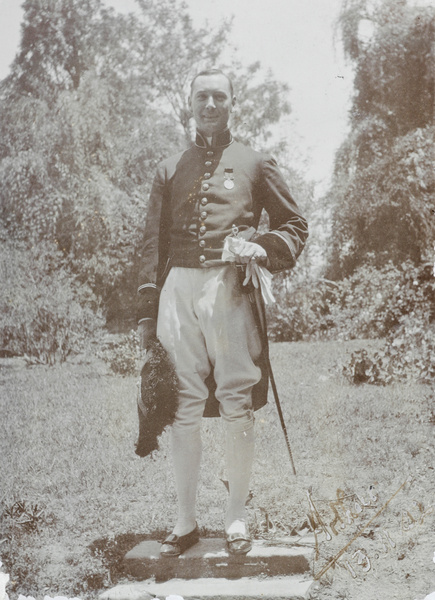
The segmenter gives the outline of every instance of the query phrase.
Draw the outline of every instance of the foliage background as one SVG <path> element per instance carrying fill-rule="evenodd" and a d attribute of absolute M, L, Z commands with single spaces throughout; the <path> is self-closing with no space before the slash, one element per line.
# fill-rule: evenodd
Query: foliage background
<path fill-rule="evenodd" d="M 314 185 L 287 164 L 294 148 L 270 134 L 291 111 L 287 87 L 257 63 L 243 65 L 235 52 L 231 65 L 222 62 L 222 51 L 229 43 L 231 21 L 212 31 L 195 27 L 184 5 L 175 0 L 139 0 L 140 16 L 119 15 L 96 0 L 25 0 L 21 45 L 8 77 L 0 83 L 0 344 L 2 356 L 21 355 L 30 369 L 3 370 L 8 436 L 2 439 L 2 455 L 8 457 L 0 519 L 10 568 L 24 593 L 44 593 L 62 577 L 64 593 L 90 593 L 107 585 L 107 557 L 78 547 L 78 538 L 94 541 L 102 519 L 112 527 L 102 549 L 122 540 L 121 522 L 138 528 L 146 511 L 148 530 L 165 527 L 167 517 L 152 510 L 158 499 L 172 497 L 162 457 L 147 466 L 148 481 L 159 481 L 154 490 L 137 488 L 139 464 L 117 461 L 120 447 L 127 456 L 133 418 L 119 398 L 133 397 L 138 350 L 135 334 L 107 339 L 107 331 L 128 332 L 134 325 L 134 300 L 148 194 L 157 162 L 188 144 L 192 134 L 186 96 L 193 69 L 218 64 L 232 73 L 241 101 L 234 117 L 234 133 L 243 141 L 276 154 L 295 197 L 310 222 L 312 235 L 297 268 L 274 279 L 277 302 L 269 311 L 270 335 L 275 342 L 298 342 L 276 355 L 282 387 L 287 390 L 292 365 L 299 365 L 286 402 L 298 426 L 296 443 L 308 469 L 290 507 L 279 496 L 279 486 L 258 482 L 257 526 L 259 535 L 270 520 L 279 526 L 303 526 L 302 513 L 287 523 L 294 504 L 302 510 L 301 496 L 332 455 L 336 472 L 350 471 L 349 487 L 364 484 L 358 475 L 369 465 L 375 477 L 392 489 L 404 467 L 425 472 L 434 446 L 426 443 L 433 420 L 435 286 L 433 273 L 435 214 L 433 157 L 434 113 L 434 10 L 398 0 L 344 0 L 337 32 L 355 72 L 349 134 L 337 154 L 332 185 L 323 198 L 314 198 Z M 274 422 L 268 413 L 262 434 L 277 465 L 282 463 L 279 445 L 267 436 Z M 424 476 L 418 486 L 425 503 L 433 496 L 432 479 Z M 210 521 L 218 530 L 212 491 L 203 504 Z M 357 462 L 343 466 L 340 462 L 351 444 L 356 447 Z M 116 488 L 126 490 L 118 508 L 119 520 L 111 515 Z M 345 597 L 350 586 L 358 599 L 359 588 L 343 581 L 336 597 Z M 27 531 L 19 520 L 24 513 L 41 528 Z M 423 582 L 409 565 L 415 592 L 423 594 Z M 323 356 L 327 364 L 317 381 L 313 370 Z M 306 439 L 310 440 L 317 465 L 307 461 Z M 207 473 L 215 472 L 220 457 L 214 452 Z M 68 544 L 58 569 L 53 566 L 63 544 Z M 390 595 L 398 589 L 410 591 L 410 582 L 400 580 Z M 129 505 L 133 496 L 143 498 L 140 511 Z M 420 544 L 416 537 L 403 547 L 404 554 Z M 361 36 L 361 24 L 369 25 L 370 36 Z M 110 380 L 105 363 L 118 375 Z M 211 432 L 211 448 L 219 434 Z M 44 498 L 43 513 L 35 506 Z M 28 423 L 35 425 L 26 440 Z M 330 354 L 340 359 L 330 365 Z M 384 429 L 390 433 L 382 445 Z"/>

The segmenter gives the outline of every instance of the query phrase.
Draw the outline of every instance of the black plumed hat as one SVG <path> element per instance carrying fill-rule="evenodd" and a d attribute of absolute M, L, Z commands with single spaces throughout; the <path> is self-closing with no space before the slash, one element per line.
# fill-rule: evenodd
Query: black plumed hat
<path fill-rule="evenodd" d="M 150 342 L 145 363 L 141 371 L 140 388 L 138 396 L 139 435 L 135 451 L 138 456 L 145 457 L 158 449 L 158 438 L 167 426 L 173 424 L 178 407 L 178 382 L 174 366 L 168 354 L 157 338 Z"/>

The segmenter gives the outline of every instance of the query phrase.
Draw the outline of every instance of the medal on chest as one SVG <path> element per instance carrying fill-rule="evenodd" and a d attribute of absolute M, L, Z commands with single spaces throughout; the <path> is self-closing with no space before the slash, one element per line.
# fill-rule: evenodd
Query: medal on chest
<path fill-rule="evenodd" d="M 233 168 L 225 168 L 224 173 L 224 187 L 229 190 L 233 189 L 235 184 L 234 179 Z"/>

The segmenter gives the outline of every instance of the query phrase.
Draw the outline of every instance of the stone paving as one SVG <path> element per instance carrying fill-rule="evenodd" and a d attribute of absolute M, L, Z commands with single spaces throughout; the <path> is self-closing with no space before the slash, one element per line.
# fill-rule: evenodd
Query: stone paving
<path fill-rule="evenodd" d="M 311 575 L 311 565 L 314 549 L 314 538 L 308 535 L 302 538 L 292 537 L 267 542 L 262 540 L 254 541 L 252 550 L 246 555 L 240 556 L 229 555 L 225 548 L 225 541 L 221 538 L 210 538 L 202 539 L 179 558 L 160 558 L 159 553 L 160 543 L 153 541 L 144 541 L 128 552 L 124 560 L 124 571 L 130 577 L 141 581 L 120 584 L 102 594 L 99 600 L 150 600 L 157 597 L 161 600 L 175 594 L 187 600 L 305 600 L 313 583 Z"/>
<path fill-rule="evenodd" d="M 101 600 L 158 600 L 165 600 L 168 596 L 175 595 L 180 596 L 185 600 L 305 600 L 313 581 L 299 577 L 293 576 L 278 578 L 243 578 L 237 579 L 215 578 L 202 578 L 190 580 L 172 579 L 165 582 L 157 583 L 151 580 L 142 582 L 118 585 L 100 596 Z"/>

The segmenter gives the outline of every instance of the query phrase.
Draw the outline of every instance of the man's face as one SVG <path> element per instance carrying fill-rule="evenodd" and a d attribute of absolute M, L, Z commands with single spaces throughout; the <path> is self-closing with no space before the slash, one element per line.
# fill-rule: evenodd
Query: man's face
<path fill-rule="evenodd" d="M 235 97 L 231 95 L 230 83 L 224 75 L 220 74 L 208 75 L 200 76 L 194 81 L 189 103 L 191 109 L 199 131 L 207 137 L 211 137 L 213 133 L 221 131 L 226 128 L 232 108 L 235 103 Z"/>

